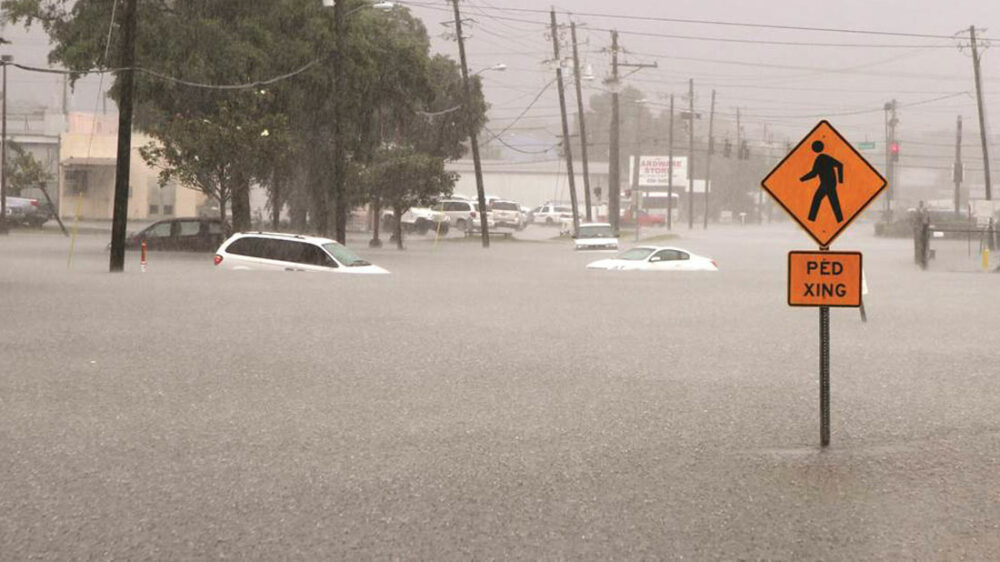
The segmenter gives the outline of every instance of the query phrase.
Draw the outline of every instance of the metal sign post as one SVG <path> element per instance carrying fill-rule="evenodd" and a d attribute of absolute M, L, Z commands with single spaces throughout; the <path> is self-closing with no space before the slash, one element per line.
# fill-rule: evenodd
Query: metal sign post
<path fill-rule="evenodd" d="M 821 446 L 826 448 L 830 443 L 830 307 L 862 307 L 862 255 L 858 252 L 829 252 L 830 243 L 886 188 L 887 182 L 827 121 L 821 121 L 771 172 L 762 182 L 762 188 L 774 198 L 819 245 L 819 252 L 790 252 L 788 260 L 788 305 L 819 307 L 820 428 Z"/>

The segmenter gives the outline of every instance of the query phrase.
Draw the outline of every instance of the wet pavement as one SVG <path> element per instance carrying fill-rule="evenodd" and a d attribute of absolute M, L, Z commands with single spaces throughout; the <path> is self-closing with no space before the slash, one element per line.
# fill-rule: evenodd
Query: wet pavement
<path fill-rule="evenodd" d="M 870 225 L 857 224 L 833 249 L 863 251 L 868 287 L 866 324 L 855 309 L 832 310 L 832 446 L 818 448 L 818 311 L 785 305 L 786 251 L 813 249 L 805 234 L 789 223 L 760 226 L 681 229 L 670 243 L 718 260 L 719 273 L 620 273 L 584 270 L 585 263 L 602 255 L 574 253 L 554 229 L 535 227 L 484 252 L 476 240 L 410 238 L 407 251 L 368 249 L 362 236 L 351 239 L 361 255 L 393 272 L 385 277 L 216 271 L 209 254 L 152 254 L 146 274 L 130 251 L 125 274 L 108 275 L 104 235 L 80 235 L 68 269 L 69 241 L 59 235 L 20 231 L 0 239 L 0 476 L 0 559 L 570 559 L 1000 559 L 1000 360 L 997 355 L 1000 275 L 917 270 L 910 241 L 873 238 Z"/>

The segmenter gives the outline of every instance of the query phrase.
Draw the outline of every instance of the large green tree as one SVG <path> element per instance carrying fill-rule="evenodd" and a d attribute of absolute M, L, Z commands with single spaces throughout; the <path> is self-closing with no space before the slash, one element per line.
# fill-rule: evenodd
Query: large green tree
<path fill-rule="evenodd" d="M 346 118 L 339 128 L 353 171 L 372 163 L 379 148 L 387 141 L 438 157 L 455 158 L 463 153 L 462 143 L 470 119 L 480 128 L 486 108 L 477 80 L 473 104 L 465 108 L 457 65 L 444 57 L 430 57 L 427 28 L 404 7 L 382 13 L 362 0 L 345 0 L 346 17 L 345 91 L 334 92 L 336 60 L 333 12 L 318 0 L 272 0 L 264 3 L 239 0 L 140 0 L 136 64 L 144 70 L 136 75 L 136 125 L 159 141 L 142 154 L 162 170 L 161 179 L 176 178 L 219 199 L 232 198 L 234 229 L 249 227 L 249 188 L 255 182 L 271 189 L 272 220 L 285 200 L 296 204 L 292 218 L 310 216 L 315 228 L 325 232 L 332 191 L 335 100 L 344 103 Z M 117 26 L 108 36 L 115 0 L 2 0 L 8 19 L 43 25 L 54 42 L 49 59 L 79 73 L 98 67 L 113 67 L 121 35 Z M 349 181 L 345 201 L 350 206 L 370 200 L 358 181 Z M 252 84 L 244 89 L 195 87 L 191 83 L 219 85 Z M 259 82 L 278 75 L 285 78 L 266 85 Z M 111 97 L 119 98 L 117 81 Z M 461 110 L 445 111 L 462 104 Z"/>

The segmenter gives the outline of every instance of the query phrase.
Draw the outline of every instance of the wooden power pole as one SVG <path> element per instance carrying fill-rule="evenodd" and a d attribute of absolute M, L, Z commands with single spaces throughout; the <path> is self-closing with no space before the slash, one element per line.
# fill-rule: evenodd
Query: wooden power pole
<path fill-rule="evenodd" d="M 975 26 L 970 26 L 970 34 L 976 93 L 981 143 L 983 156 L 984 168 L 985 192 L 986 200 L 991 200 L 991 173 L 985 121 L 983 98 L 981 85 L 980 60 L 977 43 Z"/>
<path fill-rule="evenodd" d="M 670 94 L 670 113 L 669 117 L 668 148 L 668 205 L 667 224 L 668 230 L 672 229 L 673 194 L 673 176 L 674 154 L 674 94 Z"/>
<path fill-rule="evenodd" d="M 579 231 L 579 209 L 578 209 L 571 147 L 562 71 L 562 63 L 560 55 L 558 29 L 554 8 L 550 12 L 550 31 L 552 36 L 554 55 L 556 65 L 557 83 L 561 115 L 563 138 L 563 150 L 566 162 L 569 184 L 570 197 L 573 221 L 573 236 L 577 235 Z"/>
<path fill-rule="evenodd" d="M 572 41 L 575 84 L 575 90 L 577 101 L 579 132 L 583 173 L 585 212 L 585 218 L 589 223 L 593 220 L 592 213 L 591 190 L 590 183 L 587 141 L 584 106 L 583 101 L 577 38 L 575 21 L 570 23 Z"/>
<path fill-rule="evenodd" d="M 705 205 L 703 225 L 703 229 L 707 229 L 709 213 L 709 199 L 711 171 L 711 162 L 714 144 L 713 137 L 714 114 L 716 93 L 714 89 L 712 91 L 710 115 L 709 121 L 708 142 L 708 150 L 706 158 L 705 190 L 704 201 Z"/>
<path fill-rule="evenodd" d="M 477 135 L 476 121 L 472 101 L 472 93 L 462 30 L 462 21 L 458 4 L 458 0 L 452 0 L 463 81 L 465 93 L 465 103 L 463 108 L 466 113 L 466 119 L 469 129 L 470 145 L 473 158 L 474 170 L 477 188 L 478 207 L 483 248 L 489 248 L 490 244 L 487 220 L 487 212 L 481 163 Z"/>
<path fill-rule="evenodd" d="M 689 229 L 693 229 L 694 211 L 694 125 L 695 117 L 693 103 L 694 96 L 693 89 L 693 79 L 689 79 L 689 130 L 689 151 L 687 167 L 688 175 L 688 182 L 689 186 L 688 191 L 689 206 L 688 217 Z"/>
<path fill-rule="evenodd" d="M 612 45 L 611 49 L 612 61 L 612 112 L 609 136 L 609 170 L 608 193 L 608 219 L 612 229 L 617 237 L 619 230 L 620 194 L 621 187 L 620 178 L 620 116 L 618 50 L 618 31 L 612 31 Z"/>
<path fill-rule="evenodd" d="M 120 272 L 124 270 L 124 261 L 126 230 L 127 225 L 132 125 L 134 84 L 135 42 L 137 19 L 137 0 L 125 0 L 125 12 L 122 26 L 123 36 L 121 47 L 120 64 L 123 69 L 120 75 L 120 91 L 118 135 L 110 260 L 110 272 Z"/>

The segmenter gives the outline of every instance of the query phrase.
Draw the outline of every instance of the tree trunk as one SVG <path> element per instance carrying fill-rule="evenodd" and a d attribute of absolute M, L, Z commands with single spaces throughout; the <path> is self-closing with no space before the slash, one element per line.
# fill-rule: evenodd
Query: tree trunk
<path fill-rule="evenodd" d="M 372 202 L 373 216 L 373 237 L 369 243 L 369 247 L 381 247 L 382 243 L 380 239 L 381 217 L 381 206 L 380 201 L 376 199 Z"/>
<path fill-rule="evenodd" d="M 404 250 L 403 233 L 401 217 L 405 211 L 402 208 L 394 207 L 395 219 L 395 224 L 394 224 L 397 247 L 400 250 Z"/>
<path fill-rule="evenodd" d="M 226 204 L 227 202 L 225 197 L 221 196 L 215 198 L 219 201 L 219 213 L 223 230 L 227 237 L 232 234 L 232 230 L 229 226 L 227 221 Z"/>
<path fill-rule="evenodd" d="M 232 202 L 233 228 L 235 232 L 244 232 L 252 229 L 250 206 L 250 183 L 248 179 L 238 178 L 233 183 L 232 192 Z"/>
<path fill-rule="evenodd" d="M 271 193 L 271 215 L 272 229 L 277 232 L 280 228 L 280 215 L 282 206 L 281 195 L 282 186 L 280 180 L 276 178 L 272 178 Z"/>

